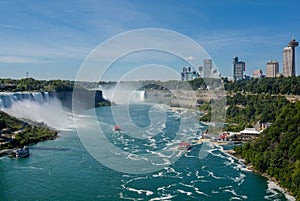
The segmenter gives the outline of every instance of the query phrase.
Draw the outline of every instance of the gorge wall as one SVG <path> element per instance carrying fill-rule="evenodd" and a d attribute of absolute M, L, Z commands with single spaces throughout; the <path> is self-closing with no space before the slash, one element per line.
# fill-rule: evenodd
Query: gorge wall
<path fill-rule="evenodd" d="M 98 90 L 92 91 L 94 90 L 78 90 L 74 91 L 69 91 L 53 92 L 49 92 L 49 96 L 53 98 L 56 98 L 62 102 L 63 107 L 71 110 L 72 108 L 72 104 L 76 105 L 82 109 L 87 109 L 95 107 L 99 105 L 99 103 L 108 102 L 108 101 L 103 98 L 103 94 L 102 91 Z"/>

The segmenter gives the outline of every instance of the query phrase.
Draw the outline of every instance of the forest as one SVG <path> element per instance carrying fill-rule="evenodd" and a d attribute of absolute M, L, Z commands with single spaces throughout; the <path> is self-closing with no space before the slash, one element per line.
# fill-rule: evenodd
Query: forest
<path fill-rule="evenodd" d="M 258 139 L 251 143 L 247 143 L 242 146 L 235 147 L 236 154 L 240 155 L 243 158 L 257 170 L 262 173 L 266 173 L 272 177 L 279 181 L 280 185 L 288 189 L 299 201 L 300 197 L 300 101 L 296 103 L 289 103 L 285 105 L 275 117 L 275 120 L 271 126 L 265 130 Z"/>
<path fill-rule="evenodd" d="M 289 103 L 287 99 L 283 96 L 275 96 L 268 94 L 245 94 L 237 93 L 231 96 L 227 95 L 226 98 L 226 114 L 224 131 L 230 131 L 237 132 L 242 130 L 247 127 L 253 127 L 257 122 L 264 123 L 268 122 L 272 124 L 275 120 L 275 118 L 279 113 L 282 108 Z M 211 117 L 211 109 L 209 103 L 206 102 L 199 105 L 199 110 L 206 112 L 206 115 L 200 117 L 200 121 L 209 122 Z"/>
<path fill-rule="evenodd" d="M 237 82 L 230 81 L 226 78 L 223 78 L 224 86 L 225 90 L 229 92 L 240 92 L 244 93 L 244 92 L 256 94 L 266 93 L 271 94 L 284 94 L 288 95 L 292 94 L 295 95 L 300 95 L 300 76 L 296 76 L 298 77 L 287 77 L 269 78 L 257 79 L 245 80 L 235 81 Z"/>
<path fill-rule="evenodd" d="M 225 130 L 234 131 L 240 131 L 247 127 L 253 127 L 257 122 L 264 123 L 268 122 L 273 123 L 283 107 L 289 103 L 287 99 L 283 96 L 274 96 L 267 94 L 245 95 L 238 93 L 234 94 L 236 95 L 231 96 L 227 96 L 226 101 L 227 99 L 226 121 L 226 125 Z"/>
<path fill-rule="evenodd" d="M 8 91 L 12 92 L 19 91 L 41 91 L 39 92 L 48 91 L 73 91 L 74 81 L 64 80 L 48 80 L 50 81 L 42 80 L 36 80 L 32 78 L 26 78 L 18 80 L 12 79 L 6 78 L 8 79 L 0 79 L 0 91 Z"/>

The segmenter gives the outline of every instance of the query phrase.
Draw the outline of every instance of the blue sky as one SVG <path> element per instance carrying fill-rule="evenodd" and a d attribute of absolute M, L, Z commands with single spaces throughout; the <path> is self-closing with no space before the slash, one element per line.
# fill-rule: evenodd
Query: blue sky
<path fill-rule="evenodd" d="M 275 59 L 280 62 L 280 71 L 282 71 L 282 49 L 293 37 L 300 42 L 300 1 L 296 0 L 212 0 L 208 1 L 200 0 L 154 0 L 150 1 L 142 0 L 123 1 L 77 0 L 61 0 L 45 1 L 23 0 L 9 1 L 1 0 L 0 8 L 0 77 L 23 78 L 29 71 L 29 76 L 39 79 L 75 79 L 81 65 L 90 52 L 100 44 L 112 37 L 123 32 L 135 29 L 152 28 L 168 29 L 187 36 L 201 45 L 213 60 L 220 73 L 224 76 L 232 76 L 232 57 L 236 55 L 242 60 L 246 62 L 246 74 L 251 75 L 254 70 L 261 69 L 265 72 L 265 65 L 268 60 Z M 300 47 L 296 52 L 296 73 L 300 75 Z M 173 64 L 176 70 L 181 70 L 182 66 Z M 200 67 L 203 61 L 197 61 Z"/>

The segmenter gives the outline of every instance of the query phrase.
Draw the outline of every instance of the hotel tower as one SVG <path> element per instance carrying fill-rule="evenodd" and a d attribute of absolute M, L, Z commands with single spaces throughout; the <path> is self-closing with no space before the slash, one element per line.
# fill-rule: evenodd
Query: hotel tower
<path fill-rule="evenodd" d="M 296 72 L 295 71 L 296 67 L 295 66 L 295 47 L 299 46 L 298 45 L 298 41 L 297 43 L 295 39 L 292 39 L 288 44 L 288 46 L 283 49 L 283 76 L 286 77 L 295 76 Z"/>

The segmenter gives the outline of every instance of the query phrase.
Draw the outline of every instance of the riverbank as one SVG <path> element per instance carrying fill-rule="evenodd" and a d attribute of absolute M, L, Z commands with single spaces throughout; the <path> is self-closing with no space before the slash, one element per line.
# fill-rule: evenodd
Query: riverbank
<path fill-rule="evenodd" d="M 272 189 L 276 189 L 285 195 L 286 198 L 290 201 L 296 201 L 296 199 L 290 191 L 286 188 L 281 185 L 279 181 L 269 175 L 265 173 L 260 172 L 254 168 L 251 164 L 252 163 L 247 163 L 247 161 L 239 155 L 232 149 L 223 149 L 224 144 L 225 145 L 229 145 L 231 143 L 221 143 L 216 141 L 212 141 L 208 138 L 204 139 L 200 139 L 194 142 L 196 144 L 194 145 L 205 143 L 211 143 L 220 148 L 221 151 L 231 157 L 232 157 L 240 162 L 238 163 L 244 164 L 245 167 L 247 167 L 242 169 L 249 172 L 252 172 L 258 175 L 265 177 L 268 181 L 268 187 Z"/>
<path fill-rule="evenodd" d="M 34 122 L 30 120 L 19 119 L 15 117 L 11 116 L 4 112 L 0 110 L 0 120 L 1 124 L 0 131 L 0 156 L 6 155 L 12 152 L 14 149 L 36 143 L 41 141 L 52 140 L 56 139 L 58 136 L 58 131 L 41 122 Z"/>
<path fill-rule="evenodd" d="M 281 185 L 279 181 L 275 178 L 265 173 L 263 173 L 254 168 L 251 163 L 249 163 L 243 158 L 239 155 L 233 150 L 223 150 L 223 152 L 224 152 L 231 155 L 233 157 L 237 159 L 239 159 L 239 161 L 245 165 L 247 170 L 259 175 L 263 176 L 264 177 L 270 181 L 275 183 L 274 184 L 278 186 L 282 189 L 282 193 L 284 193 L 286 197 L 289 201 L 296 201 L 296 199 L 289 190 Z"/>

